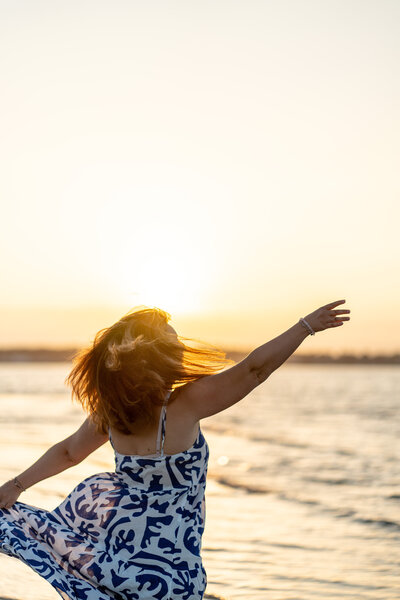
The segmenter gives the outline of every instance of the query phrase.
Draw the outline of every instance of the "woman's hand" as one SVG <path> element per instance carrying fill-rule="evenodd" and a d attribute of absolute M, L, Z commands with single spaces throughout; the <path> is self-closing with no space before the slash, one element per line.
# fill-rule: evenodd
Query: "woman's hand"
<path fill-rule="evenodd" d="M 4 508 L 8 509 L 14 504 L 22 492 L 23 491 L 18 489 L 15 485 L 12 480 L 10 480 L 3 484 L 0 488 L 0 509 Z"/>
<path fill-rule="evenodd" d="M 335 307 L 345 302 L 345 300 L 340 300 L 328 304 L 321 307 L 304 317 L 305 319 L 310 325 L 315 332 L 322 331 L 328 328 L 343 325 L 343 321 L 348 321 L 351 317 L 339 316 L 351 312 L 347 309 L 342 309 L 334 310 Z"/>

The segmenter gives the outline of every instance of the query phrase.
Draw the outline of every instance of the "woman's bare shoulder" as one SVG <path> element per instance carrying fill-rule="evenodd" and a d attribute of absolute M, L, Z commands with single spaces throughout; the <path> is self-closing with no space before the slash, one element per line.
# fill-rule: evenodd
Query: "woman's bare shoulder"
<path fill-rule="evenodd" d="M 189 382 L 173 390 L 168 400 L 167 410 L 172 412 L 173 411 L 176 416 L 180 416 L 190 421 L 198 421 L 195 416 L 192 403 L 191 401 L 193 393 L 193 382 Z"/>

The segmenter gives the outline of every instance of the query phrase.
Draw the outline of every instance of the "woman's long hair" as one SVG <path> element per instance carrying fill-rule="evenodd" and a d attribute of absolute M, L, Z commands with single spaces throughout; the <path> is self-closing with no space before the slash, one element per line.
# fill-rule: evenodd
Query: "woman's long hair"
<path fill-rule="evenodd" d="M 225 352 L 202 342 L 200 347 L 186 345 L 184 341 L 199 343 L 199 340 L 177 336 L 166 328 L 171 315 L 159 308 L 135 307 L 113 325 L 98 331 L 91 345 L 79 351 L 72 357 L 73 367 L 64 383 L 72 387 L 72 398 L 80 403 L 96 425 L 99 432 L 107 433 L 109 425 L 128 435 L 132 433 L 132 425 L 138 421 L 145 424 L 153 424 L 155 420 L 155 405 L 161 405 L 168 391 L 205 376 L 213 374 L 234 363 L 231 359 L 226 358 Z"/>

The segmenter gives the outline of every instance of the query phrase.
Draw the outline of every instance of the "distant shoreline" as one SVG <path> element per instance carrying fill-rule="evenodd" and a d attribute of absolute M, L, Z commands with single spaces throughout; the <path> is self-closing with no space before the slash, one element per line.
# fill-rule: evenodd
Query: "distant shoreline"
<path fill-rule="evenodd" d="M 345 353 L 335 356 L 327 354 L 309 354 L 295 353 L 285 362 L 301 364 L 369 364 L 392 365 L 400 365 L 400 353 L 384 355 L 382 354 L 355 354 Z M 37 362 L 71 362 L 74 355 L 78 350 L 74 348 L 54 349 L 52 348 L 5 348 L 0 350 L 0 362 L 16 363 Z M 227 357 L 237 362 L 241 360 L 251 352 L 251 348 L 247 351 L 242 351 L 227 349 L 223 349 Z"/>
<path fill-rule="evenodd" d="M 369 355 L 365 354 L 359 354 L 343 353 L 336 356 L 320 353 L 311 354 L 295 353 L 287 359 L 286 363 L 309 364 L 371 364 L 400 365 L 400 353 L 384 355 L 380 354 Z M 246 352 L 225 350 L 227 357 L 237 361 L 235 362 L 242 360 L 250 351 Z"/>

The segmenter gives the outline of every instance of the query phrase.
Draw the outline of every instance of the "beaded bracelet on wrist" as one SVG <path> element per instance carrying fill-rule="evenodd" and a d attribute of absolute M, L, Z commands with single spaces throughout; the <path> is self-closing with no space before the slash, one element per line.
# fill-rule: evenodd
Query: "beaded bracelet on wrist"
<path fill-rule="evenodd" d="M 22 484 L 16 476 L 13 480 L 14 485 L 21 491 L 26 491 Z"/>
<path fill-rule="evenodd" d="M 299 321 L 307 330 L 310 335 L 315 335 L 315 332 L 309 324 L 304 318 L 300 318 Z"/>

